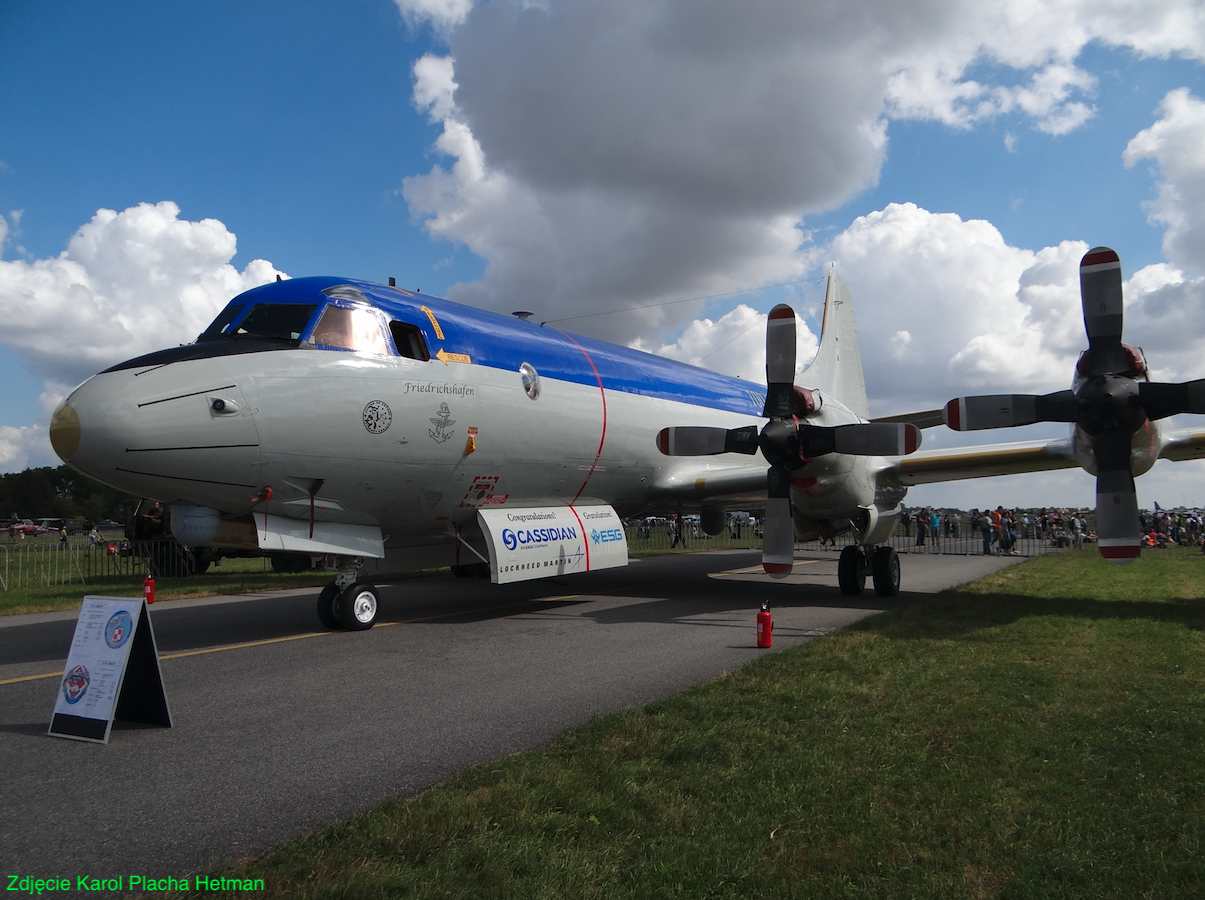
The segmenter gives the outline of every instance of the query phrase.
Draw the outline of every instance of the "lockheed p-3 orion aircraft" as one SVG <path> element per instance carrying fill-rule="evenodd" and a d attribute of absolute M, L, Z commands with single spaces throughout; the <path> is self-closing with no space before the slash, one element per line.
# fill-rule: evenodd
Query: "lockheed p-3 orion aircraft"
<path fill-rule="evenodd" d="M 908 485 L 1077 464 L 1070 456 L 1016 445 L 914 454 L 922 428 L 942 423 L 941 409 L 870 422 L 852 305 L 843 280 L 832 274 L 828 282 L 819 352 L 799 378 L 795 379 L 795 314 L 785 305 L 772 310 L 767 327 L 767 387 L 520 319 L 370 282 L 330 277 L 299 278 L 265 285 L 236 296 L 195 342 L 122 362 L 84 382 L 55 411 L 49 431 L 55 452 L 73 468 L 115 487 L 168 504 L 173 535 L 186 547 L 303 555 L 336 572 L 318 599 L 318 617 L 328 628 L 369 629 L 379 609 L 370 574 L 452 565 L 457 572 L 486 568 L 495 583 L 570 574 L 627 564 L 623 518 L 656 513 L 699 513 L 704 532 L 719 534 L 730 511 L 765 504 L 763 566 L 775 578 L 790 574 L 794 542 L 852 531 L 857 539 L 839 558 L 839 583 L 846 594 L 862 592 L 867 576 L 883 596 L 899 591 L 900 564 L 888 541 Z"/>

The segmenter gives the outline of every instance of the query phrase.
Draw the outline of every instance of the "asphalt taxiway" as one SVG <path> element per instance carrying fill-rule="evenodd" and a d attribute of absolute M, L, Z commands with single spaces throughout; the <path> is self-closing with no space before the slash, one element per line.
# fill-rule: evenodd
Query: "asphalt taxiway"
<path fill-rule="evenodd" d="M 235 860 L 394 797 L 411 796 L 469 765 L 544 744 L 566 727 L 633 704 L 652 701 L 724 673 L 768 651 L 755 648 L 755 612 L 768 599 L 774 615 L 774 651 L 791 647 L 910 598 L 972 580 L 1018 560 L 985 556 L 901 556 L 904 592 L 890 601 L 868 592 L 847 598 L 836 589 L 836 553 L 798 553 L 795 574 L 781 582 L 762 575 L 757 552 L 729 551 L 643 558 L 622 569 L 511 585 L 446 576 L 406 579 L 382 586 L 379 624 L 367 633 L 325 632 L 316 624 L 315 589 L 155 604 L 151 613 L 175 727 L 167 729 L 115 724 L 108 746 L 46 737 L 76 617 L 74 612 L 0 618 L 0 874 L 26 876 L 183 876 Z"/>

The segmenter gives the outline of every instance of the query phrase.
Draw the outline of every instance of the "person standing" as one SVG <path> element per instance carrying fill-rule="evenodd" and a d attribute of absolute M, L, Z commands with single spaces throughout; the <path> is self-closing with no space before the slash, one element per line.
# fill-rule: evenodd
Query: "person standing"
<path fill-rule="evenodd" d="M 942 518 L 939 512 L 935 508 L 931 512 L 929 523 L 931 532 L 931 541 L 934 551 L 940 553 L 940 543 L 942 522 Z"/>
<path fill-rule="evenodd" d="M 60 551 L 65 551 L 67 548 L 67 540 L 68 536 L 66 527 L 64 525 L 59 528 L 59 547 Z"/>
<path fill-rule="evenodd" d="M 926 543 L 926 510 L 922 508 L 916 513 L 917 534 L 916 545 L 923 548 Z"/>
<path fill-rule="evenodd" d="M 994 538 L 994 532 L 993 517 L 985 506 L 981 521 L 981 528 L 983 543 L 983 555 L 991 555 L 992 551 L 992 545 Z"/>
<path fill-rule="evenodd" d="M 1077 511 L 1072 519 L 1071 525 L 1072 531 L 1073 547 L 1076 549 L 1083 549 L 1083 541 L 1086 524 L 1082 512 Z"/>

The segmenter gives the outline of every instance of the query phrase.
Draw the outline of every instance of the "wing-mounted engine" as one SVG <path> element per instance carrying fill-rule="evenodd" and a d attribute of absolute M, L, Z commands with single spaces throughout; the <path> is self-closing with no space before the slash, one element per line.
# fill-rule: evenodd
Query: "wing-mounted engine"
<path fill-rule="evenodd" d="M 921 443 L 920 430 L 912 424 L 881 424 L 861 423 L 833 426 L 819 426 L 808 421 L 823 407 L 819 393 L 795 385 L 796 317 L 790 306 L 778 304 L 768 315 L 766 344 L 767 395 L 762 414 L 769 421 L 763 426 L 750 425 L 732 429 L 695 426 L 665 427 L 657 436 L 657 445 L 663 454 L 675 456 L 700 456 L 734 452 L 754 455 L 760 450 L 767 463 L 767 504 L 763 537 L 763 569 L 773 577 L 786 577 L 792 569 L 795 537 L 790 496 L 792 472 L 806 466 L 813 458 L 834 453 L 862 456 L 898 456 L 914 452 Z"/>
<path fill-rule="evenodd" d="M 990 395 L 955 398 L 945 406 L 946 425 L 955 430 L 966 431 L 1050 422 L 1071 422 L 1090 442 L 1091 453 L 1083 468 L 1097 476 L 1097 542 L 1102 555 L 1114 563 L 1127 563 L 1139 555 L 1141 541 L 1135 483 L 1134 463 L 1131 448 L 1135 435 L 1151 422 L 1181 413 L 1205 413 L 1205 379 L 1175 384 L 1149 382 L 1145 360 L 1139 350 L 1122 342 L 1123 322 L 1122 276 L 1119 256 L 1108 247 L 1096 247 L 1083 256 L 1080 266 L 1081 305 L 1089 345 L 1078 361 L 1072 389 L 1043 395 Z"/>

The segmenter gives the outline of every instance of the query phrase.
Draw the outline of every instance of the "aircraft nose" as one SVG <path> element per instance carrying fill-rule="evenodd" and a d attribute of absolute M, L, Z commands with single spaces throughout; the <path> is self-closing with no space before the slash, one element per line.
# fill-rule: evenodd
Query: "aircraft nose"
<path fill-rule="evenodd" d="M 49 438 L 53 449 L 63 462 L 69 462 L 79 448 L 81 436 L 80 420 L 77 412 L 68 402 L 62 401 L 53 413 L 49 429 Z"/>

